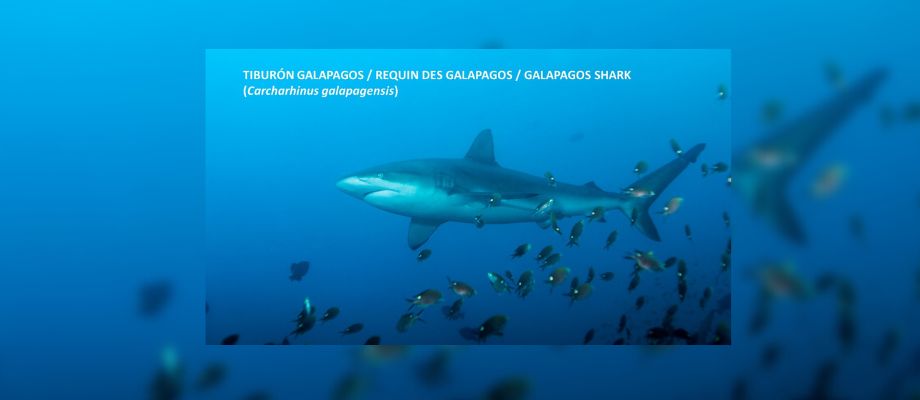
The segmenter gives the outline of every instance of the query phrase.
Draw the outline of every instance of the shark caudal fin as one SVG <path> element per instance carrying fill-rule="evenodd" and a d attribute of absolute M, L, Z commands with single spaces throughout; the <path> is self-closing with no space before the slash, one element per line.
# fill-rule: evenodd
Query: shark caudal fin
<path fill-rule="evenodd" d="M 705 148 L 705 144 L 698 144 L 665 165 L 639 179 L 626 188 L 629 199 L 622 208 L 624 212 L 636 228 L 642 233 L 654 241 L 660 241 L 660 236 L 650 216 L 649 208 L 666 188 L 690 163 L 694 163 Z"/>
<path fill-rule="evenodd" d="M 763 217 L 791 242 L 803 245 L 808 238 L 786 195 L 789 182 L 810 159 L 820 146 L 830 138 L 849 116 L 868 101 L 886 79 L 887 71 L 879 69 L 869 73 L 835 96 L 806 113 L 769 134 L 751 147 L 733 155 L 733 167 L 737 190 L 752 207 L 755 213 Z"/>

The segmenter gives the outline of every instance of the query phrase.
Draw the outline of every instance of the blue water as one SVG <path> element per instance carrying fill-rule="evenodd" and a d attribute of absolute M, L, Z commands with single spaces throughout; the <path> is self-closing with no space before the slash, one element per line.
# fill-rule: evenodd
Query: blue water
<path fill-rule="evenodd" d="M 672 137 L 688 148 L 697 143 L 708 144 L 699 162 L 730 162 L 730 102 L 717 99 L 718 85 L 730 85 L 730 57 L 728 51 L 523 51 L 504 50 L 402 51 L 209 52 L 207 68 L 207 171 L 208 343 L 217 343 L 229 333 L 241 333 L 241 343 L 279 342 L 295 326 L 291 322 L 308 296 L 320 314 L 331 305 L 341 308 L 343 314 L 295 342 L 317 344 L 359 344 L 374 334 L 391 344 L 460 344 L 469 343 L 457 331 L 463 327 L 476 327 L 492 315 L 503 314 L 511 319 L 505 335 L 487 344 L 580 344 L 588 329 L 597 331 L 597 344 L 610 344 L 616 336 L 618 317 L 627 312 L 634 343 L 644 343 L 644 331 L 659 324 L 667 308 L 678 303 L 676 267 L 660 273 L 643 273 L 639 289 L 627 293 L 633 262 L 623 257 L 634 249 L 652 250 L 661 260 L 673 256 L 688 260 L 688 294 L 674 324 L 694 332 L 719 298 L 730 295 L 731 273 L 721 273 L 719 259 L 730 233 L 721 220 L 730 200 L 725 173 L 703 178 L 697 163 L 687 168 L 651 208 L 663 240 L 657 244 L 631 227 L 627 215 L 611 209 L 607 223 L 587 223 L 579 248 L 565 248 L 569 231 L 578 218 L 562 220 L 563 236 L 531 223 L 505 225 L 446 223 L 425 246 L 433 251 L 431 258 L 420 264 L 406 245 L 408 219 L 370 207 L 339 191 L 333 183 L 347 174 L 392 161 L 432 157 L 461 158 L 480 129 L 493 129 L 498 163 L 537 176 L 551 170 L 560 181 L 577 184 L 592 181 L 614 193 L 637 179 L 632 167 L 642 159 L 653 170 L 674 158 L 668 143 Z M 242 70 L 253 68 L 382 69 L 465 70 L 474 69 L 632 69 L 631 81 L 463 81 L 402 81 L 399 98 L 359 98 L 241 97 Z M 445 293 L 444 299 L 424 312 L 423 319 L 405 334 L 396 333 L 396 321 L 407 309 L 406 299 L 430 287 Z M 527 269 L 535 273 L 536 288 L 526 300 L 490 289 L 487 272 L 517 276 Z M 596 280 L 592 297 L 573 305 L 565 296 L 572 276 L 585 283 L 588 267 L 616 274 L 613 281 Z M 464 301 L 464 320 L 448 321 L 440 310 L 459 298 L 448 290 L 447 277 L 472 284 L 479 294 Z M 534 257 L 547 244 L 564 257 L 559 264 L 541 271 Z M 307 259 L 312 265 L 303 282 L 288 281 L 290 263 Z M 570 267 L 571 277 L 552 291 L 544 281 L 559 266 Z M 656 214 L 675 195 L 686 201 L 673 216 L 663 217 Z M 354 322 L 363 323 L 365 331 L 343 339 L 338 332 Z M 697 304 L 706 286 L 714 286 L 713 298 L 705 312 Z M 510 254 L 522 242 L 535 247 L 523 259 L 511 260 Z M 615 229 L 622 233 L 609 251 L 603 248 L 608 234 Z M 638 296 L 648 299 L 643 310 L 633 311 Z M 686 223 L 693 229 L 692 242 L 683 234 Z M 731 323 L 727 310 L 717 320 Z"/>
<path fill-rule="evenodd" d="M 916 4 L 912 2 L 854 2 L 674 3 L 567 5 L 557 3 L 367 4 L 361 9 L 330 4 L 160 2 L 139 4 L 36 2 L 4 3 L 0 18 L 5 95 L 0 96 L 0 236 L 2 323 L 0 331 L 0 398 L 145 398 L 165 347 L 176 349 L 189 382 L 208 361 L 224 361 L 230 370 L 226 381 L 210 394 L 186 393 L 187 397 L 237 398 L 262 389 L 277 398 L 328 398 L 343 375 L 354 370 L 371 376 L 364 398 L 479 398 L 492 384 L 513 375 L 530 381 L 530 399 L 551 399 L 566 396 L 644 398 L 727 398 L 738 380 L 746 381 L 748 398 L 802 398 L 812 390 L 817 368 L 828 361 L 838 366 L 829 389 L 835 398 L 906 398 L 917 391 L 917 224 L 920 214 L 915 150 L 920 146 L 916 123 L 898 123 L 886 131 L 879 126 L 878 109 L 885 103 L 899 108 L 917 98 Z M 205 346 L 206 327 L 202 308 L 208 283 L 206 243 L 204 73 L 206 48 L 481 48 L 731 48 L 732 145 L 737 148 L 771 132 L 761 121 L 761 107 L 767 99 L 781 99 L 789 119 L 836 93 L 821 72 L 827 62 L 837 62 L 848 79 L 882 66 L 890 75 L 878 94 L 843 124 L 794 181 L 789 192 L 811 241 L 805 246 L 793 246 L 753 215 L 737 196 L 732 198 L 734 257 L 732 346 L 654 350 L 615 347 L 469 346 L 453 354 L 448 382 L 429 389 L 415 376 L 416 366 L 437 350 L 420 345 L 397 359 L 368 366 L 348 347 Z M 829 270 L 850 280 L 856 287 L 857 340 L 849 352 L 842 351 L 837 338 L 834 296 L 777 303 L 767 329 L 754 336 L 747 329 L 760 288 L 752 274 L 767 259 L 792 260 L 807 279 Z M 851 175 L 838 194 L 824 203 L 808 199 L 809 181 L 826 162 L 849 164 Z M 162 279 L 172 282 L 173 295 L 157 317 L 138 317 L 138 287 Z M 448 155 L 461 154 L 481 123 L 459 132 L 454 146 L 421 146 L 409 156 L 428 156 L 434 147 Z M 889 328 L 901 331 L 901 342 L 887 367 L 875 361 L 881 338 Z M 344 197 L 354 212 L 389 220 L 396 244 L 402 245 L 404 222 Z M 767 371 L 759 365 L 765 343 L 777 343 L 784 349 L 776 367 Z M 845 222 L 855 212 L 866 221 L 865 244 L 853 240 Z M 614 166 L 578 178 L 598 180 L 604 187 L 621 182 Z M 528 159 L 513 163 L 496 127 L 500 162 L 528 172 Z M 403 268 L 432 268 L 446 260 L 439 245 L 428 265 L 415 266 L 405 250 Z M 271 279 L 285 279 L 284 264 L 311 254 L 286 255 Z M 467 231 L 472 239 L 493 234 L 491 228 Z M 668 157 L 667 150 L 657 145 L 650 157 Z M 432 247 L 452 233 L 446 229 L 433 238 Z M 312 233 L 329 227 L 311 223 Z"/>

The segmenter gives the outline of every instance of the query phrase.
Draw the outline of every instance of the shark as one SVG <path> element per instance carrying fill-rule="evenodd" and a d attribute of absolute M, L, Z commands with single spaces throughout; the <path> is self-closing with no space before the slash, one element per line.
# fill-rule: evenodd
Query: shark
<path fill-rule="evenodd" d="M 832 98 L 767 134 L 749 146 L 741 148 L 732 154 L 732 185 L 741 195 L 744 202 L 751 206 L 755 215 L 761 216 L 784 237 L 796 244 L 805 244 L 807 236 L 787 197 L 789 183 L 844 121 L 869 99 L 886 78 L 887 72 L 882 68 L 866 74 Z"/>
<path fill-rule="evenodd" d="M 660 241 L 660 236 L 649 214 L 649 208 L 673 180 L 691 163 L 695 162 L 706 145 L 702 143 L 678 154 L 676 158 L 655 170 L 646 174 L 619 192 L 607 192 L 592 181 L 581 185 L 558 182 L 553 178 L 541 177 L 502 167 L 495 159 L 493 133 L 487 128 L 477 135 L 463 158 L 449 159 L 421 159 L 395 162 L 366 169 L 340 178 L 335 184 L 341 191 L 370 205 L 393 214 L 409 217 L 408 244 L 414 251 L 426 243 L 439 226 L 447 222 L 467 223 L 482 226 L 486 224 L 535 223 L 545 229 L 559 219 L 577 216 L 591 216 L 611 210 L 619 210 L 629 218 L 632 225 L 651 240 Z"/>

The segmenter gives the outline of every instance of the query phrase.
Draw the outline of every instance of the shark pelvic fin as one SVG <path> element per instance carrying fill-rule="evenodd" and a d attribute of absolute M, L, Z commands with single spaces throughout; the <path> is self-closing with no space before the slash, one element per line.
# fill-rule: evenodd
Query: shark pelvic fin
<path fill-rule="evenodd" d="M 465 159 L 491 165 L 498 165 L 495 160 L 493 138 L 492 133 L 490 129 L 485 129 L 478 134 L 466 154 Z"/>
<path fill-rule="evenodd" d="M 411 218 L 408 234 L 408 242 L 409 246 L 412 250 L 416 250 L 429 240 L 429 239 L 434 232 L 444 221 L 419 218 Z"/>

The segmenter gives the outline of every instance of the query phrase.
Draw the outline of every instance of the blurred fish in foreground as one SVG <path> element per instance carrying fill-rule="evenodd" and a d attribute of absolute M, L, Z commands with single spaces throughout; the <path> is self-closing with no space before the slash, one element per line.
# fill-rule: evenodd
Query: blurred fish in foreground
<path fill-rule="evenodd" d="M 149 317 L 158 315 L 168 303 L 172 296 L 173 289 L 172 285 L 169 281 L 164 280 L 147 283 L 141 286 L 139 290 L 139 312 L 142 316 Z"/>

